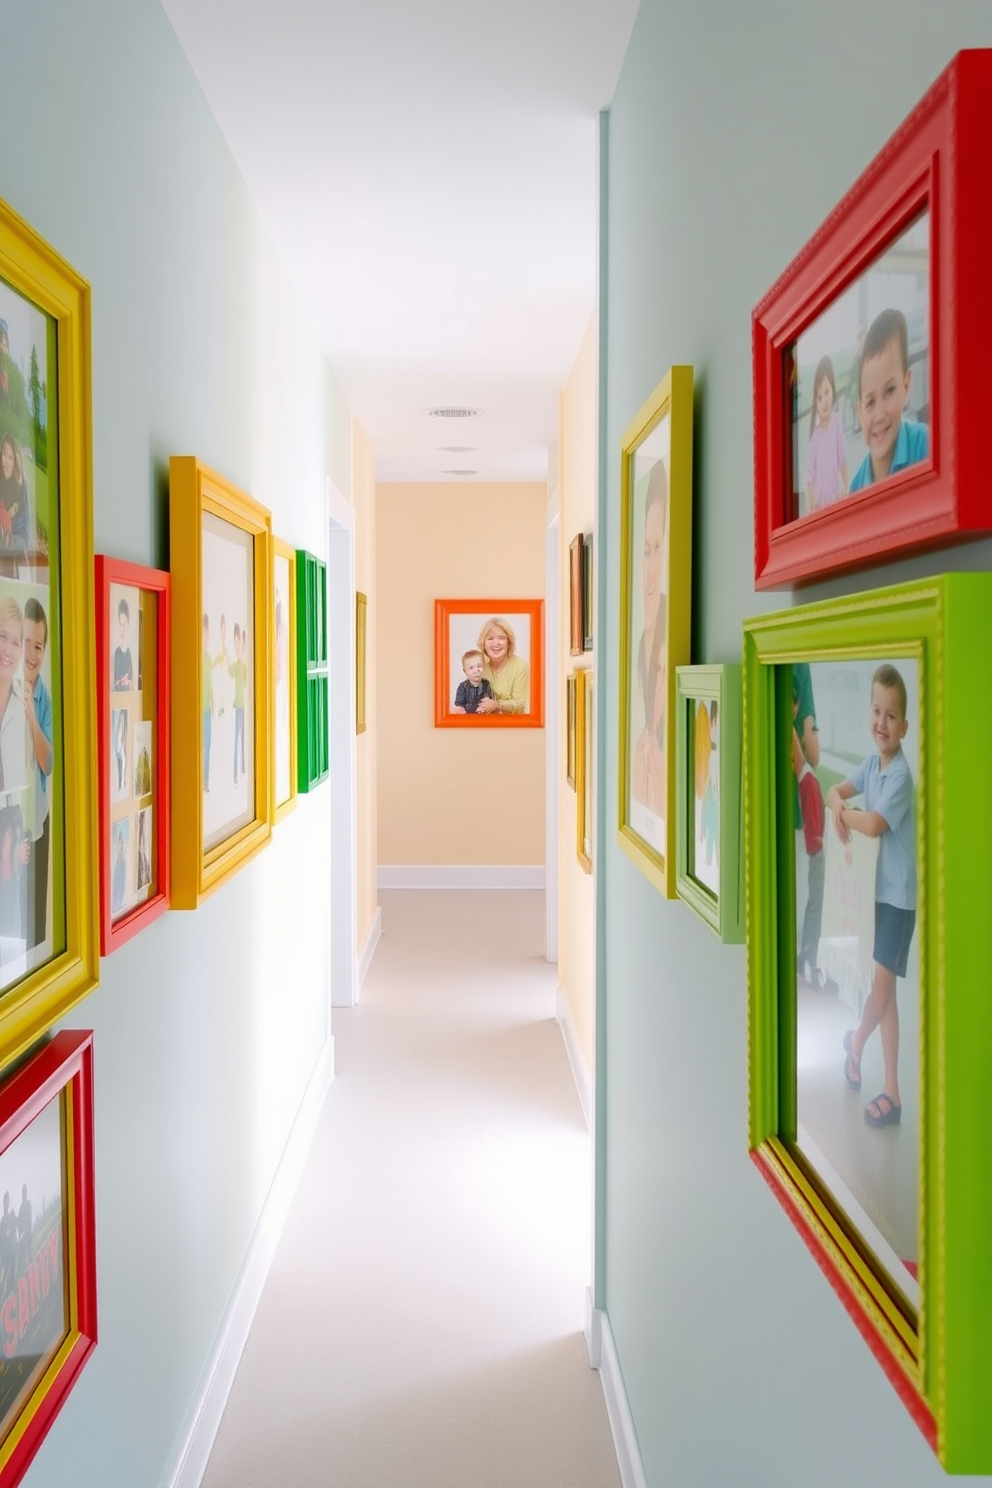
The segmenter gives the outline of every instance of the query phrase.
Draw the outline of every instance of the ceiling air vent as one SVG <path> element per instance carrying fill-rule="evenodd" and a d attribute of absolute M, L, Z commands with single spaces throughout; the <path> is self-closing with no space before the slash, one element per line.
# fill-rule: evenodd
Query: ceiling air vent
<path fill-rule="evenodd" d="M 474 452 L 475 447 L 467 446 L 443 446 L 437 448 L 439 452 L 458 454 L 472 452 Z"/>
<path fill-rule="evenodd" d="M 460 419 L 478 416 L 483 410 L 471 407 L 441 406 L 426 409 L 428 416 L 447 419 Z"/>
<path fill-rule="evenodd" d="M 441 472 L 443 474 L 448 476 L 463 477 L 473 476 L 479 474 L 478 470 L 472 469 L 448 469 Z"/>

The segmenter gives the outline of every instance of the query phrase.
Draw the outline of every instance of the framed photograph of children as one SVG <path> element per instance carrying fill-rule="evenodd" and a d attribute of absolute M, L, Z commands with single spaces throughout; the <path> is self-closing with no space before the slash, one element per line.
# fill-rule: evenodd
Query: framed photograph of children
<path fill-rule="evenodd" d="M 690 663 L 693 373 L 691 367 L 672 367 L 628 427 L 623 439 L 621 455 L 621 520 L 619 742 L 619 842 L 624 851 L 667 898 L 676 896 L 675 727 L 676 667 Z"/>
<path fill-rule="evenodd" d="M 576 673 L 572 672 L 566 676 L 566 728 L 565 733 L 566 755 L 566 783 L 575 790 L 576 784 L 576 744 L 577 722 L 577 688 Z"/>
<path fill-rule="evenodd" d="M 583 534 L 577 534 L 572 540 L 569 547 L 569 619 L 570 655 L 582 655 L 584 622 L 583 609 Z"/>
<path fill-rule="evenodd" d="M 741 808 L 742 739 L 740 664 L 681 667 L 677 668 L 677 894 L 697 912 L 725 943 L 741 943 L 744 938 L 744 893 Z"/>
<path fill-rule="evenodd" d="M 544 727 L 543 658 L 543 600 L 505 599 L 439 599 L 435 601 L 435 727 L 496 728 Z"/>
<path fill-rule="evenodd" d="M 96 1262 L 94 1202 L 92 1032 L 65 1031 L 49 1041 L 0 1086 L 0 1190 L 3 1194 L 3 1212 L 0 1216 L 0 1335 L 4 1343 L 0 1368 L 0 1488 L 11 1488 L 20 1483 L 97 1341 Z"/>
<path fill-rule="evenodd" d="M 577 801 L 576 824 L 576 846 L 578 861 L 584 871 L 591 874 L 593 865 L 593 812 L 594 790 L 593 733 L 593 675 L 590 667 L 576 670 L 576 793 Z"/>
<path fill-rule="evenodd" d="M 0 202 L 0 1064 L 28 1048 L 97 982 L 98 972 L 97 802 L 93 698 L 95 694 L 91 470 L 90 291 L 86 283 L 5 204 Z"/>
<path fill-rule="evenodd" d="M 273 543 L 273 666 L 275 709 L 274 716 L 273 783 L 274 789 L 273 820 L 278 821 L 295 806 L 297 797 L 296 594 L 296 549 L 275 537 Z"/>
<path fill-rule="evenodd" d="M 594 585 L 593 538 L 590 532 L 582 537 L 582 649 L 586 652 L 593 650 L 593 591 Z"/>
<path fill-rule="evenodd" d="M 170 901 L 170 793 L 171 579 L 168 573 L 99 554 L 95 560 L 98 754 L 99 758 L 100 952 L 106 956 L 165 911 Z"/>
<path fill-rule="evenodd" d="M 986 1239 L 992 1219 L 992 1083 L 992 1022 L 987 1015 L 988 884 L 975 867 L 975 844 L 992 831 L 992 775 L 975 768 L 974 741 L 992 726 L 992 574 L 962 572 L 751 619 L 744 624 L 745 814 L 749 996 L 749 1139 L 753 1158 L 948 1472 L 992 1472 L 992 1422 L 980 1363 L 992 1325 L 992 1281 Z"/>
<path fill-rule="evenodd" d="M 271 744 L 274 732 L 272 594 L 273 571 L 270 512 L 190 455 L 170 459 L 170 521 L 174 615 L 172 659 L 173 752 L 172 763 L 172 903 L 174 908 L 193 908 L 270 842 L 273 799 Z"/>
<path fill-rule="evenodd" d="M 992 286 L 981 245 L 992 227 L 984 183 L 992 138 L 992 122 L 985 104 L 992 87 L 992 50 L 960 52 L 753 311 L 755 470 L 755 579 L 758 589 L 786 586 L 992 531 L 992 502 L 987 494 L 983 445 L 971 432 L 983 424 L 982 329 L 992 325 Z"/>
<path fill-rule="evenodd" d="M 356 734 L 363 734 L 367 728 L 366 707 L 367 665 L 367 616 L 368 604 L 367 595 L 361 592 L 356 592 Z"/>

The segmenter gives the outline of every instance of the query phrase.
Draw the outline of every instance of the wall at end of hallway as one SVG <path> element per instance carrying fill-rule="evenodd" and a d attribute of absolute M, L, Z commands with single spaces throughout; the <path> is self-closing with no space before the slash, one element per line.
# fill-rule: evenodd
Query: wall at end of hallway
<path fill-rule="evenodd" d="M 545 856 L 544 729 L 487 729 L 478 733 L 434 726 L 434 601 L 439 598 L 543 598 L 545 589 L 547 491 L 544 483 L 414 484 L 379 484 L 376 499 L 376 683 L 378 726 L 378 861 L 383 864 L 541 865 Z"/>

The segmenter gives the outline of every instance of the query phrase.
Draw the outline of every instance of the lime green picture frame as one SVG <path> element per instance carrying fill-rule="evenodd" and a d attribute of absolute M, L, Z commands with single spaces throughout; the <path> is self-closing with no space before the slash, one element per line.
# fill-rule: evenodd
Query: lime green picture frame
<path fill-rule="evenodd" d="M 690 366 L 672 366 L 625 430 L 621 451 L 621 478 L 618 841 L 622 850 L 665 897 L 676 897 L 676 667 L 690 663 L 691 603 L 693 373 Z M 647 513 L 653 497 L 641 494 L 637 465 L 639 455 L 665 464 L 667 477 L 661 581 L 664 623 L 651 653 L 657 652 L 652 684 L 642 682 L 642 651 L 647 649 L 646 607 L 636 581 L 640 550 L 647 540 Z M 638 792 L 640 746 L 646 745 L 648 783 L 643 797 Z M 654 689 L 652 707 L 637 704 L 638 687 Z M 667 455 L 656 456 L 656 448 L 667 420 Z M 634 642 L 639 619 L 645 623 L 640 641 Z M 661 720 L 645 717 L 653 709 L 660 710 Z"/>
<path fill-rule="evenodd" d="M 737 663 L 677 667 L 676 769 L 677 893 L 725 943 L 740 944 L 744 939 L 744 898 L 741 799 L 742 769 L 742 666 Z M 715 891 L 694 874 L 696 717 L 699 704 L 717 703 L 719 735 L 718 765 L 719 775 L 719 888 Z"/>
<path fill-rule="evenodd" d="M 992 1473 L 992 1412 L 989 1408 L 987 1354 L 992 1328 L 992 1141 L 992 1020 L 989 1016 L 989 874 L 981 855 L 992 831 L 992 775 L 984 760 L 992 725 L 992 573 L 951 574 L 762 616 L 744 624 L 744 729 L 748 995 L 749 1144 L 753 1158 L 948 1472 Z M 794 835 L 791 788 L 792 663 L 887 657 L 916 659 L 919 680 L 917 811 L 920 995 L 919 1308 L 908 1309 L 842 1209 L 817 1180 L 796 1149 L 796 977 Z"/>

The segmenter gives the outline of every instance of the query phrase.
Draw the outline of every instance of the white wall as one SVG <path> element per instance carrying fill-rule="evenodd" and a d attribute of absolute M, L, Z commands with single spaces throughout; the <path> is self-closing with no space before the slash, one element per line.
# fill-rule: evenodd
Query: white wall
<path fill-rule="evenodd" d="M 642 0 L 609 120 L 607 351 L 607 485 L 598 528 L 606 599 L 598 630 L 601 782 L 605 789 L 598 867 L 605 906 L 600 932 L 598 1274 L 649 1484 L 692 1488 L 759 1483 L 765 1488 L 830 1488 L 853 1479 L 916 1488 L 944 1483 L 943 1472 L 835 1296 L 747 1157 L 745 957 L 743 947 L 724 947 L 684 904 L 664 901 L 616 846 L 617 652 L 620 439 L 628 422 L 672 363 L 693 363 L 696 377 L 692 660 L 739 660 L 743 617 L 789 603 L 789 596 L 754 594 L 750 311 L 959 47 L 992 44 L 992 14 L 985 0 L 879 0 L 819 7 L 790 0 L 697 0 L 689 6 Z M 989 568 L 992 545 L 984 541 L 817 586 L 795 600 L 855 591 L 946 568 Z"/>
<path fill-rule="evenodd" d="M 350 416 L 279 270 L 224 143 L 157 0 L 35 0 L 1 7 L 0 194 L 92 283 L 95 550 L 168 567 L 167 465 L 170 452 L 195 453 L 272 508 L 274 530 L 289 542 L 324 553 L 324 473 L 350 493 Z M 71 1481 L 109 1488 L 156 1488 L 170 1469 L 183 1426 L 299 1103 L 328 1036 L 325 937 L 322 929 L 329 874 L 329 791 L 321 788 L 276 827 L 273 845 L 195 914 L 170 913 L 102 964 L 100 988 L 72 1014 L 71 1025 L 95 1028 L 99 1345 L 25 1479 L 31 1488 L 62 1488 Z"/>

